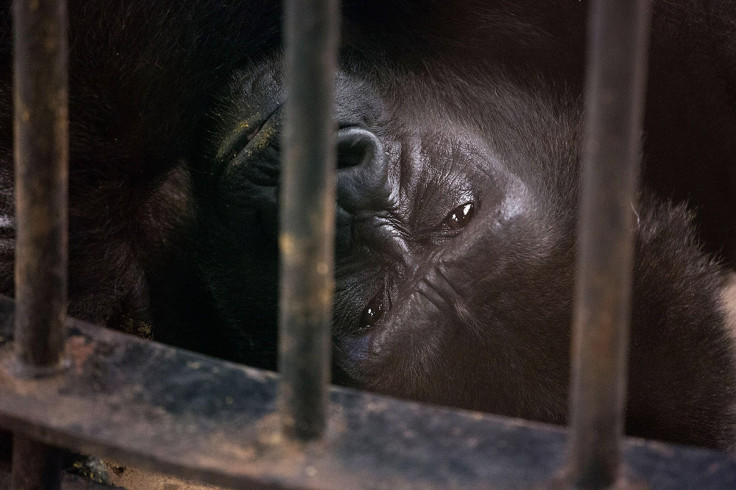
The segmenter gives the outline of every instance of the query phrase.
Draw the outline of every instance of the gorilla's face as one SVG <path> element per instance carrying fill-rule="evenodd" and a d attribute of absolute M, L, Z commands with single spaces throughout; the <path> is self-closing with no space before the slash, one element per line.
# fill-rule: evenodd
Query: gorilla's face
<path fill-rule="evenodd" d="M 334 355 L 339 381 L 404 397 L 554 421 L 564 418 L 568 362 L 572 245 L 576 148 L 576 109 L 526 95 L 504 80 L 479 80 L 477 87 L 463 86 L 486 105 L 463 108 L 462 97 L 433 90 L 434 86 L 453 87 L 449 79 L 435 84 L 410 76 L 405 83 L 386 85 L 382 77 L 340 73 L 336 86 L 336 117 L 338 125 L 338 185 L 334 322 Z M 279 138 L 284 90 L 277 64 L 268 64 L 237 76 L 216 115 L 207 217 L 210 257 L 203 268 L 222 312 L 245 329 L 276 323 L 275 305 L 276 289 L 277 198 L 279 178 Z"/>

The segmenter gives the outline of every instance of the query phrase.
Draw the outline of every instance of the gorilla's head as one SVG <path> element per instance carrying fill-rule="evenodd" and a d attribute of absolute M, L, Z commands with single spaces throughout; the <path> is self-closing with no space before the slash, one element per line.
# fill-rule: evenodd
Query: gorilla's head
<path fill-rule="evenodd" d="M 334 321 L 334 358 L 339 381 L 400 396 L 549 420 L 562 420 L 567 387 L 572 248 L 572 227 L 574 222 L 578 111 L 574 104 L 565 105 L 544 90 L 530 96 L 502 77 L 459 82 L 449 73 L 435 72 L 432 78 L 404 75 L 402 84 L 386 84 L 388 67 L 371 74 L 339 72 L 337 79 L 335 112 L 338 129 L 338 195 Z M 207 157 L 208 184 L 200 189 L 206 240 L 201 248 L 202 272 L 221 312 L 232 323 L 232 331 L 275 330 L 280 130 L 284 89 L 278 63 L 267 63 L 236 76 L 215 113 L 211 150 Z"/>

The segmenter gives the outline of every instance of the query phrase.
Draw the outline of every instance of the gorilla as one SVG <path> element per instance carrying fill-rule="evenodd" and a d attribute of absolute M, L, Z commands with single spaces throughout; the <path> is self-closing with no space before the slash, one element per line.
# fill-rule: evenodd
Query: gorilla
<path fill-rule="evenodd" d="M 338 155 L 334 335 L 335 381 L 399 397 L 556 423 L 566 422 L 582 112 L 586 1 L 506 1 L 345 1 L 335 105 Z M 276 367 L 277 251 L 280 128 L 285 91 L 281 73 L 280 10 L 276 2 L 217 2 L 210 0 L 138 2 L 70 2 L 70 315 L 220 357 L 266 368 Z M 736 442 L 734 339 L 736 290 L 730 281 L 736 258 L 736 84 L 736 4 L 726 0 L 655 1 L 643 152 L 642 191 L 631 207 L 637 222 L 626 430 L 629 434 L 726 449 Z M 0 292 L 11 295 L 14 245 L 9 20 L 0 25 L 0 222 L 2 229 Z"/>

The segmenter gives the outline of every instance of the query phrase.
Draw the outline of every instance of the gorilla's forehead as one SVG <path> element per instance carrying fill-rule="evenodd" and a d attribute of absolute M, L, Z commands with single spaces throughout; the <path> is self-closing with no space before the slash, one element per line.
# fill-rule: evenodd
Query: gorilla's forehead
<path fill-rule="evenodd" d="M 548 169 L 556 167 L 565 172 L 575 169 L 579 148 L 581 120 L 581 100 L 570 97 L 566 88 L 542 85 L 532 80 L 521 83 L 499 73 L 462 77 L 448 70 L 439 70 L 406 77 L 401 84 L 375 83 L 382 103 L 382 123 L 389 128 L 383 132 L 388 138 L 393 134 L 408 134 L 421 135 L 426 145 L 434 141 L 462 149 L 480 149 L 486 160 L 479 168 L 498 163 L 531 185 L 541 177 L 549 175 Z M 484 159 L 469 158 L 478 163 Z"/>

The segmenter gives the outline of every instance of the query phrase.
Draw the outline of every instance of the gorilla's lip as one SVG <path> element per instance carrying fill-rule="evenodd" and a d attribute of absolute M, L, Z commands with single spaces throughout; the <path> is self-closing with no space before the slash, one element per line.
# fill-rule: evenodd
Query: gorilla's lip
<path fill-rule="evenodd" d="M 374 344 L 376 337 L 387 326 L 384 318 L 370 328 L 359 332 L 348 330 L 338 332 L 333 337 L 333 344 L 335 348 L 334 355 L 337 363 L 349 377 L 355 380 L 360 380 L 365 373 L 365 369 L 375 360 L 377 354 L 374 350 Z"/>
<path fill-rule="evenodd" d="M 396 353 L 392 347 L 393 343 L 387 340 L 387 336 L 396 335 L 397 324 L 401 323 L 401 319 L 394 318 L 398 312 L 387 311 L 388 318 L 383 318 L 368 329 L 361 332 L 344 332 L 334 337 L 335 351 L 336 360 L 343 370 L 352 378 L 357 381 L 361 381 L 372 368 L 380 365 Z"/>
<path fill-rule="evenodd" d="M 363 383 L 369 381 L 370 377 L 369 372 L 372 366 L 380 362 L 372 352 L 372 346 L 374 339 L 374 333 L 373 331 L 360 335 L 339 335 L 333 339 L 335 349 L 333 350 L 334 359 L 341 370 L 352 382 Z"/>
<path fill-rule="evenodd" d="M 353 381 L 359 383 L 371 383 L 375 376 L 379 376 L 386 370 L 387 366 L 392 368 L 405 364 L 408 360 L 416 357 L 416 353 L 424 350 L 422 342 L 433 329 L 425 322 L 418 325 L 406 320 L 406 314 L 399 314 L 401 318 L 393 318 L 388 321 L 381 321 L 368 331 L 362 334 L 337 336 L 334 340 L 336 348 L 334 352 L 336 362 L 344 373 Z M 415 336 L 419 344 L 415 344 L 409 349 L 401 349 L 399 345 L 413 345 L 404 342 L 408 336 Z M 405 326 L 409 326 L 410 332 L 403 331 Z"/>

